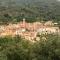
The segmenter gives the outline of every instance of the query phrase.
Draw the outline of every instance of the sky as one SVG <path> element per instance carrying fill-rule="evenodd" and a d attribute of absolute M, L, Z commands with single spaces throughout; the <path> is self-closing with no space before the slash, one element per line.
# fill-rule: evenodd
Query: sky
<path fill-rule="evenodd" d="M 60 1 L 60 0 L 56 0 L 59 1 Z"/>

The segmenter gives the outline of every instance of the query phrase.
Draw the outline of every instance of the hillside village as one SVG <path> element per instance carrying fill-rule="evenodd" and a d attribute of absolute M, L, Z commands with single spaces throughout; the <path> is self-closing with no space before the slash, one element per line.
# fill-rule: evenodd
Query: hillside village
<path fill-rule="evenodd" d="M 37 35 L 39 32 L 39 35 L 44 34 L 54 34 L 59 33 L 59 27 L 56 27 L 53 25 L 58 23 L 52 23 L 52 21 L 50 21 L 43 23 L 39 22 L 27 23 L 24 18 L 23 21 L 20 22 L 16 24 L 10 24 L 6 26 L 5 25 L 1 25 L 0 28 L 0 37 L 4 36 L 2 37 L 7 36 L 12 36 L 13 37 L 17 35 L 21 36 L 23 38 L 31 41 L 38 38 Z"/>

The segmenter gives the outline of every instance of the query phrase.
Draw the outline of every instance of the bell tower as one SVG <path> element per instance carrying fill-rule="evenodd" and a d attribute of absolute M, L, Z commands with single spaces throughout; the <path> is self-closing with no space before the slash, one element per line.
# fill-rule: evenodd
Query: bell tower
<path fill-rule="evenodd" d="M 23 18 L 23 23 L 25 23 L 25 18 Z"/>
<path fill-rule="evenodd" d="M 25 18 L 23 18 L 23 26 L 25 29 L 26 23 Z"/>

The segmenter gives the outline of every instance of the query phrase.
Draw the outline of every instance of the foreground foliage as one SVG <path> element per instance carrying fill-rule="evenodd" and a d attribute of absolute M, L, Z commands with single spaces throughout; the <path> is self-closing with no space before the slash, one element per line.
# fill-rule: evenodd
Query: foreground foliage
<path fill-rule="evenodd" d="M 47 40 L 45 42 L 42 38 L 39 42 L 34 43 L 30 43 L 29 41 L 22 39 L 18 36 L 17 36 L 13 38 L 10 37 L 0 38 L 0 60 L 60 60 L 60 37 L 57 35 L 48 35 L 46 36 L 45 36 Z M 43 36 L 40 36 L 41 39 Z"/>

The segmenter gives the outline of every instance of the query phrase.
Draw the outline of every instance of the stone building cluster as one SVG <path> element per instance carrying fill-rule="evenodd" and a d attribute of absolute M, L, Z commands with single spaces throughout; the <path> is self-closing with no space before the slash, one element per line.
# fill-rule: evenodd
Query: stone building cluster
<path fill-rule="evenodd" d="M 44 24 L 39 22 L 27 23 L 24 18 L 23 21 L 20 22 L 16 24 L 10 24 L 6 26 L 2 25 L 0 27 L 0 36 L 9 36 L 7 35 L 11 36 L 15 36 L 18 35 L 25 39 L 30 40 L 35 40 L 33 39 L 37 38 L 37 34 L 39 33 L 40 35 L 43 34 L 49 34 L 58 33 L 59 32 L 59 28 L 57 27 L 55 27 L 51 26 L 51 22 L 50 25 L 47 23 Z M 52 25 L 53 25 L 53 24 L 52 23 Z"/>

